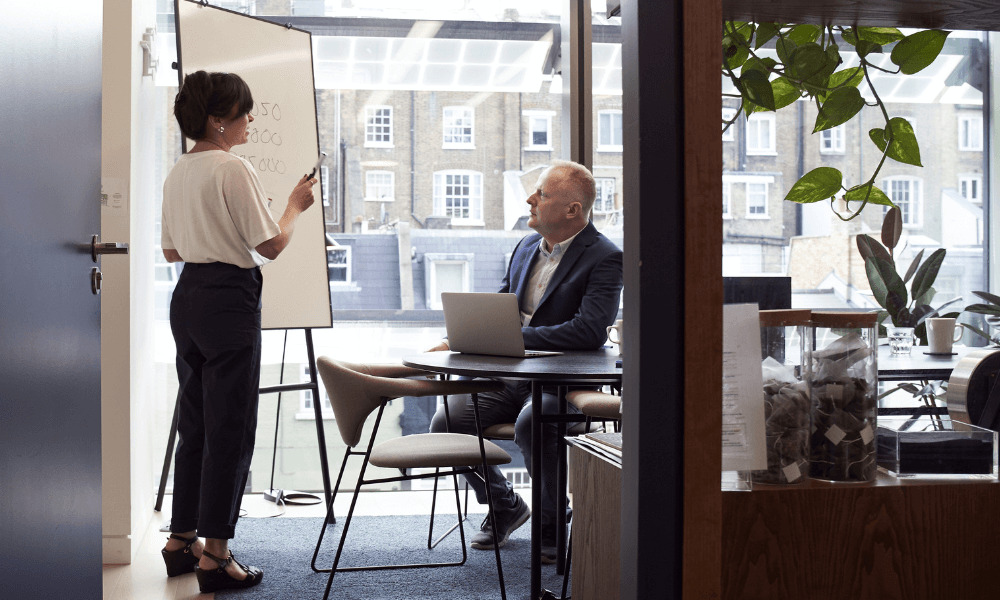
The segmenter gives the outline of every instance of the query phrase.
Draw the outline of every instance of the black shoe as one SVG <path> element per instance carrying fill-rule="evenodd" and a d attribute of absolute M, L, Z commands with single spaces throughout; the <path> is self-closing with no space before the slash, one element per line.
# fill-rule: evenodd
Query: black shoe
<path fill-rule="evenodd" d="M 195 571 L 201 593 L 208 593 L 226 589 L 242 589 L 252 587 L 260 583 L 263 575 L 262 571 L 256 567 L 244 565 L 236 560 L 230 551 L 229 557 L 223 560 L 207 552 L 203 552 L 203 555 L 217 562 L 219 566 L 215 569 L 203 569 L 196 566 Z M 232 578 L 225 570 L 230 562 L 234 562 L 246 572 L 247 576 L 243 581 Z"/>
<path fill-rule="evenodd" d="M 185 546 L 174 550 L 170 550 L 162 549 L 161 552 L 166 566 L 168 577 L 172 577 L 193 572 L 200 558 L 194 556 L 191 547 L 198 539 L 197 535 L 189 539 L 173 533 L 171 533 L 170 538 L 185 542 Z"/>
<path fill-rule="evenodd" d="M 496 515 L 497 527 L 497 544 L 501 549 L 506 543 L 510 534 L 525 523 L 531 515 L 531 510 L 520 496 L 515 495 L 516 503 L 512 511 Z M 482 550 L 494 550 L 494 539 L 489 514 L 482 523 L 480 531 L 471 537 L 470 546 L 475 549 Z"/>

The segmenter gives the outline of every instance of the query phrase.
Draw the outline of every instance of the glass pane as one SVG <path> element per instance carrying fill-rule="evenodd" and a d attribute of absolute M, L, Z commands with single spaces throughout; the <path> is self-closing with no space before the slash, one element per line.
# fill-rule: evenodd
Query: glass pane
<path fill-rule="evenodd" d="M 800 205 L 782 199 L 800 176 L 822 166 L 841 170 L 845 182 L 868 182 L 882 156 L 869 139 L 869 129 L 885 126 L 883 116 L 876 107 L 865 107 L 857 118 L 824 133 L 812 134 L 818 111 L 814 102 L 802 102 L 772 113 L 756 113 L 748 123 L 742 115 L 731 127 L 736 143 L 723 143 L 724 182 L 729 182 L 723 201 L 730 206 L 723 223 L 723 276 L 780 276 L 790 278 L 793 306 L 805 308 L 832 308 L 877 309 L 854 238 L 865 231 L 878 239 L 885 211 L 881 206 L 868 205 L 857 219 L 844 223 L 832 210 L 848 215 L 843 205 L 828 202 Z M 983 148 L 985 113 L 990 109 L 979 84 L 987 79 L 986 66 L 979 58 L 987 51 L 985 33 L 953 31 L 937 61 L 915 76 L 900 76 L 872 69 L 872 79 L 891 116 L 903 116 L 915 127 L 923 168 L 888 160 L 874 183 L 901 209 L 905 228 L 893 255 L 901 276 L 919 251 L 926 257 L 940 247 L 948 251 L 934 285 L 937 295 L 929 302 L 934 309 L 952 298 L 965 297 L 947 309 L 957 311 L 976 300 L 969 292 L 984 289 L 983 215 L 988 186 Z M 857 65 L 857 56 L 845 51 L 842 68 Z M 880 67 L 895 71 L 888 55 L 875 59 Z M 738 101 L 723 97 L 724 111 L 738 109 Z M 731 185 L 766 177 L 769 184 Z M 732 86 L 724 82 L 723 93 L 733 92 Z M 764 47 L 763 56 L 774 56 L 774 51 Z M 866 86 L 862 84 L 863 96 L 871 102 Z M 769 148 L 772 154 L 754 153 Z M 978 341 L 969 334 L 966 343 Z"/>

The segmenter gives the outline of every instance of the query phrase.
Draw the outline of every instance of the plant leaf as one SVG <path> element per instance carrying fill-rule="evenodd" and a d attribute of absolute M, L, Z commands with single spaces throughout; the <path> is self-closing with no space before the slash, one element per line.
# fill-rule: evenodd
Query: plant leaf
<path fill-rule="evenodd" d="M 807 173 L 794 184 L 785 197 L 785 200 L 800 203 L 813 203 L 831 198 L 841 189 L 843 176 L 839 170 L 829 167 L 819 167 Z"/>
<path fill-rule="evenodd" d="M 983 291 L 973 291 L 972 293 L 982 299 L 997 305 L 998 308 L 1000 308 L 1000 296 L 995 295 L 991 293 Z"/>
<path fill-rule="evenodd" d="M 801 96 L 799 91 L 786 77 L 779 77 L 774 80 L 771 83 L 775 107 L 776 111 L 795 102 Z"/>
<path fill-rule="evenodd" d="M 1000 308 L 992 305 L 982 304 L 975 304 L 969 305 L 964 308 L 964 311 L 979 314 L 1000 316 Z"/>
<path fill-rule="evenodd" d="M 757 27 L 754 48 L 755 50 L 761 47 L 776 36 L 781 28 L 780 24 L 774 23 L 759 23 Z"/>
<path fill-rule="evenodd" d="M 856 46 L 856 52 L 861 58 L 873 53 L 878 54 L 883 52 L 882 46 L 873 42 L 866 40 L 860 40 Z"/>
<path fill-rule="evenodd" d="M 890 27 L 859 27 L 856 34 L 860 39 L 865 40 L 882 45 L 888 44 L 903 39 L 905 36 L 899 29 Z"/>
<path fill-rule="evenodd" d="M 891 250 L 895 248 L 900 238 L 903 227 L 901 212 L 898 207 L 893 206 L 889 209 L 884 218 L 881 233 L 881 239 L 883 244 Z"/>
<path fill-rule="evenodd" d="M 904 277 L 904 283 L 908 283 L 916 271 L 919 265 L 924 253 L 924 249 L 921 249 L 915 257 L 911 263 Z"/>
<path fill-rule="evenodd" d="M 893 270 L 895 270 L 893 259 L 886 248 L 868 234 L 859 234 L 856 239 L 857 246 L 862 257 L 867 261 L 868 258 L 879 258 L 893 264 Z"/>
<path fill-rule="evenodd" d="M 799 46 L 814 42 L 818 39 L 822 32 L 819 26 L 807 24 L 796 25 L 788 34 L 788 37 Z"/>
<path fill-rule="evenodd" d="M 890 56 L 893 63 L 899 66 L 902 74 L 913 74 L 918 72 L 933 63 L 942 50 L 944 43 L 950 32 L 939 30 L 927 30 L 917 32 L 907 36 L 897 43 L 893 49 Z"/>
<path fill-rule="evenodd" d="M 918 269 L 913 278 L 912 291 L 913 298 L 922 298 L 932 287 L 946 254 L 946 250 L 942 248 L 933 252 L 923 264 Z"/>
<path fill-rule="evenodd" d="M 771 111 L 775 110 L 773 91 L 766 72 L 753 69 L 743 73 L 739 79 L 741 85 L 740 90 L 744 97 L 754 104 Z"/>
<path fill-rule="evenodd" d="M 901 117 L 895 117 L 890 120 L 888 125 L 892 134 L 892 141 L 888 148 L 887 155 L 897 161 L 921 167 L 919 147 L 911 124 L 905 119 Z M 886 130 L 876 128 L 869 131 L 870 138 L 881 151 L 886 151 Z"/>
<path fill-rule="evenodd" d="M 968 324 L 964 324 L 965 327 L 985 339 L 989 342 L 993 341 L 987 333 L 975 326 Z"/>
<path fill-rule="evenodd" d="M 829 83 L 830 88 L 849 87 L 856 87 L 864 80 L 864 70 L 860 67 L 852 67 L 835 72 L 830 76 Z"/>
<path fill-rule="evenodd" d="M 894 206 L 890 198 L 877 186 L 871 185 L 871 191 L 868 195 L 868 202 L 871 204 L 876 204 L 890 207 Z M 864 200 L 869 184 L 863 184 L 855 187 L 848 190 L 845 195 L 845 200 L 852 202 L 856 201 L 860 202 Z"/>
<path fill-rule="evenodd" d="M 851 87 L 845 87 L 833 91 L 819 109 L 814 128 L 813 133 L 831 128 L 844 123 L 851 119 L 865 106 L 865 102 L 857 88 Z"/>
<path fill-rule="evenodd" d="M 905 286 L 895 270 L 893 262 L 877 256 L 872 256 L 865 259 L 866 274 L 874 296 L 879 305 L 886 309 L 895 324 L 900 325 L 900 317 L 907 304 L 907 292 Z"/>

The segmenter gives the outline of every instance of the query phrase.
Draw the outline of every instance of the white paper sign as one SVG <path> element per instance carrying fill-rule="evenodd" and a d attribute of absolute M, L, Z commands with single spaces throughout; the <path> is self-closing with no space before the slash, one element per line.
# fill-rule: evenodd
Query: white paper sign
<path fill-rule="evenodd" d="M 736 470 L 759 470 L 767 468 L 765 437 L 764 395 L 762 384 L 759 314 L 757 304 L 734 304 L 723 306 L 723 412 L 722 435 L 722 467 L 723 471 Z"/>

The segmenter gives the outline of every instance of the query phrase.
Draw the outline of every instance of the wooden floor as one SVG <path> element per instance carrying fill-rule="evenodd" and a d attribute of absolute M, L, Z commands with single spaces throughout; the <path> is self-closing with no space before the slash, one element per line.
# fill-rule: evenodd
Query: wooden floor
<path fill-rule="evenodd" d="M 156 513 L 145 531 L 136 542 L 138 546 L 132 565 L 106 565 L 103 569 L 103 600 L 214 600 L 214 594 L 200 594 L 195 576 L 191 574 L 170 578 L 166 577 L 164 564 L 160 552 L 168 534 L 159 531 L 169 520 L 170 496 L 166 496 L 162 513 Z M 426 514 L 430 506 L 430 491 L 399 491 L 395 492 L 372 492 L 363 494 L 356 511 L 357 515 L 386 514 Z M 264 517 L 277 514 L 281 509 L 258 494 L 244 496 L 243 506 L 247 517 Z M 324 513 L 322 503 L 310 506 L 284 506 L 285 513 L 277 518 L 322 517 Z M 338 494 L 335 510 L 335 514 L 347 514 L 350 494 Z M 475 510 L 475 499 L 471 497 L 470 512 Z M 530 492 L 520 494 L 530 502 Z"/>

